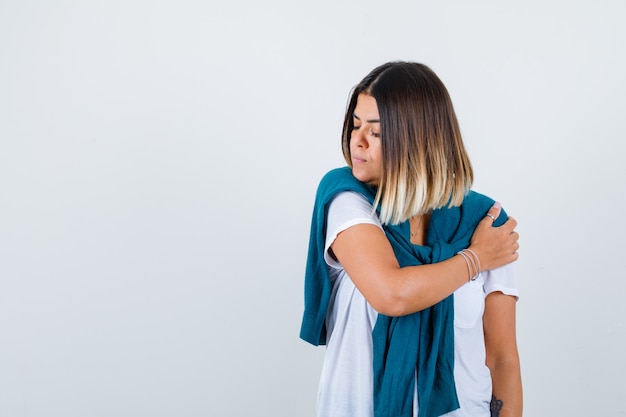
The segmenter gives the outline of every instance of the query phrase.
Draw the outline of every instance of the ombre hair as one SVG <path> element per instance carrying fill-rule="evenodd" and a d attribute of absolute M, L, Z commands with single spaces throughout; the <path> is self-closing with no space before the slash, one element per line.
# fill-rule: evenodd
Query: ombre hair
<path fill-rule="evenodd" d="M 459 206 L 473 183 L 473 170 L 463 143 L 456 115 L 446 87 L 433 71 L 423 64 L 404 62 L 389 62 L 374 69 L 354 88 L 345 115 L 342 137 L 342 147 L 344 158 L 352 169 L 350 146 L 351 135 L 354 127 L 353 116 L 359 94 L 366 94 L 374 97 L 379 111 L 382 154 L 382 172 L 374 206 L 380 205 L 380 219 L 383 224 L 398 224 L 416 215 L 425 214 L 436 208 Z"/>

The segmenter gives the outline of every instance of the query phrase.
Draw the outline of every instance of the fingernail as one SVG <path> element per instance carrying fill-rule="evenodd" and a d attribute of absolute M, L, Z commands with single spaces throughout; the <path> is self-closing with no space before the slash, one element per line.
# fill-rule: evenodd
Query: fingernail
<path fill-rule="evenodd" d="M 493 206 L 495 208 L 501 208 L 501 206 L 500 202 L 495 202 Z"/>

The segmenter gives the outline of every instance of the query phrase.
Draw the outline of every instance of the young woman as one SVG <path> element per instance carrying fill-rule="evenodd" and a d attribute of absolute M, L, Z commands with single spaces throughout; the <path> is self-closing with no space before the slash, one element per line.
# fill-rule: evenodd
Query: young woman
<path fill-rule="evenodd" d="M 355 87 L 346 112 L 342 138 L 343 154 L 349 166 L 331 171 L 322 179 L 316 196 L 305 277 L 305 309 L 300 337 L 314 345 L 327 344 L 318 397 L 319 417 L 344 417 L 522 416 L 522 395 L 520 370 L 515 333 L 515 306 L 518 294 L 511 263 L 517 259 L 518 237 L 515 220 L 507 216 L 493 200 L 470 190 L 473 174 L 449 95 L 441 80 L 427 67 L 419 63 L 393 62 L 378 66 Z"/>

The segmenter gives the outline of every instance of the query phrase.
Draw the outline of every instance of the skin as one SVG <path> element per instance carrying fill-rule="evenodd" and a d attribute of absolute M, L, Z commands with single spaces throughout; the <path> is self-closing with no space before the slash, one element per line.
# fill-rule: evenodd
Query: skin
<path fill-rule="evenodd" d="M 486 350 L 486 363 L 491 372 L 493 387 L 492 416 L 507 417 L 517 417 L 522 416 L 522 387 L 519 356 L 517 348 L 515 323 L 516 301 L 515 297 L 509 296 L 499 292 L 495 292 L 488 295 L 485 301 L 485 311 L 483 316 Z"/>
<path fill-rule="evenodd" d="M 380 136 L 380 125 L 378 107 L 375 99 L 369 95 L 359 94 L 357 104 L 353 116 L 354 127 L 350 142 L 350 146 L 353 175 L 362 182 L 373 185 L 377 185 L 380 180 L 382 169 L 382 148 Z"/>
<path fill-rule="evenodd" d="M 342 265 L 356 286 L 373 308 L 383 314 L 390 316 L 400 316 L 417 312 L 435 304 L 451 294 L 469 280 L 469 273 L 464 259 L 459 254 L 441 263 L 400 268 L 390 244 L 383 231 L 374 225 L 360 224 L 349 228 L 338 235 L 331 247 L 332 254 Z M 522 389 L 519 358 L 517 349 L 515 323 L 515 298 L 496 292 L 486 297 L 483 320 L 486 346 L 486 362 L 492 374 L 493 387 L 492 416 L 507 417 L 517 417 L 522 415 Z M 381 177 L 382 167 L 382 156 L 379 115 L 375 99 L 368 95 L 360 94 L 354 114 L 354 129 L 351 136 L 350 147 L 354 176 L 365 183 L 377 185 Z M 478 226 L 471 240 L 470 248 L 478 255 L 483 270 L 490 270 L 518 260 L 518 235 L 514 230 L 517 223 L 512 217 L 501 227 L 493 227 L 490 217 L 485 217 Z M 411 241 L 415 244 L 422 244 L 427 230 L 429 215 L 411 218 Z M 500 208 L 497 203 L 488 212 L 495 217 L 499 216 Z"/>

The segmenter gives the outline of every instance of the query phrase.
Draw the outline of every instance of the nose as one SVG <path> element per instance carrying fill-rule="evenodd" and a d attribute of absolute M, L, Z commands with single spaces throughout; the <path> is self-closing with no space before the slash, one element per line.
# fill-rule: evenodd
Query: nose
<path fill-rule="evenodd" d="M 367 148 L 368 146 L 365 131 L 363 128 L 359 128 L 352 131 L 351 140 L 355 147 L 356 146 L 360 148 Z"/>

